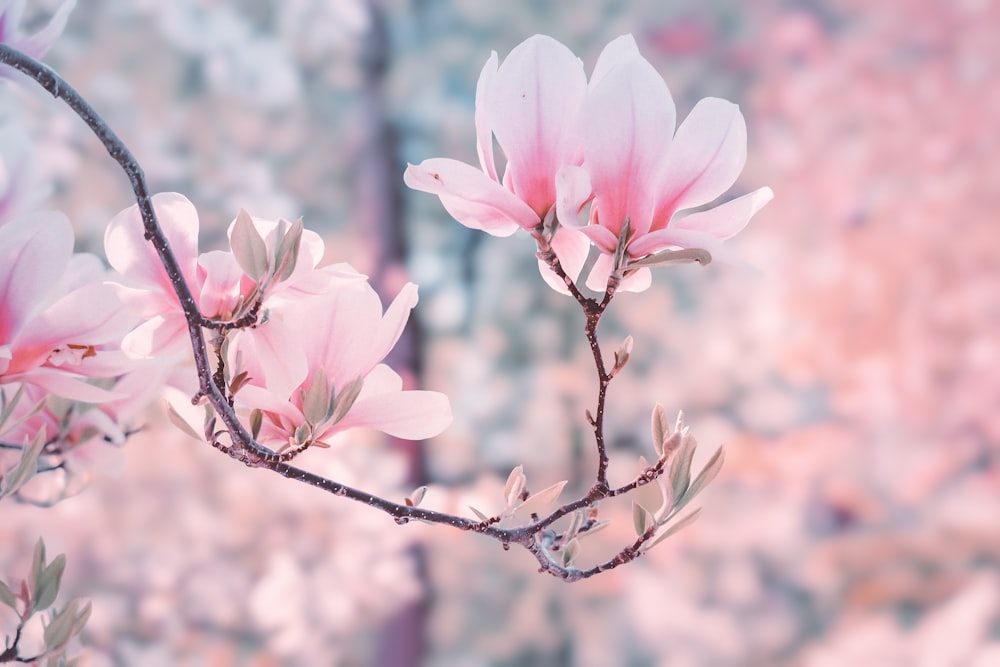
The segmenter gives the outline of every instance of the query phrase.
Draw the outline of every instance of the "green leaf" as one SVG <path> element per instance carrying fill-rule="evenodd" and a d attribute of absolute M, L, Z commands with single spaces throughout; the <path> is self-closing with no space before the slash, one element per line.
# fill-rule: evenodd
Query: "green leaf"
<path fill-rule="evenodd" d="M 662 456 L 663 450 L 663 444 L 669 436 L 669 425 L 666 418 L 664 409 L 661 404 L 656 404 L 653 410 L 651 420 L 651 425 L 653 444 L 657 455 Z"/>
<path fill-rule="evenodd" d="M 308 423 L 302 423 L 295 431 L 294 437 L 297 445 L 301 446 L 312 439 L 312 429 Z"/>
<path fill-rule="evenodd" d="M 51 405 L 57 401 L 57 397 L 49 396 L 40 400 L 30 409 L 26 411 L 22 411 L 17 419 L 11 420 L 10 415 L 0 420 L 0 435 L 14 429 L 27 421 L 32 417 L 43 410 L 47 405 Z M 52 412 L 57 415 L 60 411 L 53 406 Z M 20 389 L 15 396 L 16 400 L 20 398 Z M 14 403 L 12 400 L 9 410 L 13 410 Z"/>
<path fill-rule="evenodd" d="M 167 416 L 171 423 L 186 434 L 195 439 L 201 441 L 205 440 L 204 434 L 199 434 L 175 409 L 171 404 L 167 403 Z"/>
<path fill-rule="evenodd" d="M 591 536 L 604 529 L 611 524 L 611 520 L 601 520 L 592 525 L 588 530 L 577 533 L 580 539 Z"/>
<path fill-rule="evenodd" d="M 570 565 L 577 555 L 578 555 L 580 547 L 578 539 L 573 538 L 565 546 L 563 550 L 562 559 L 564 567 Z"/>
<path fill-rule="evenodd" d="M 12 398 L 8 400 L 5 388 L 0 388 L 0 430 L 10 417 L 24 393 L 25 385 L 21 383 Z"/>
<path fill-rule="evenodd" d="M 336 424 L 346 416 L 356 401 L 364 385 L 364 379 L 360 377 L 350 382 L 338 392 L 333 395 L 331 399 L 332 403 L 329 412 L 329 418 L 332 424 Z"/>
<path fill-rule="evenodd" d="M 614 359 L 615 359 L 613 368 L 616 373 L 625 367 L 629 360 L 633 349 L 634 343 L 633 336 L 628 335 L 618 349 L 614 353 Z"/>
<path fill-rule="evenodd" d="M 567 483 L 567 481 L 561 481 L 534 494 L 527 498 L 516 507 L 515 515 L 520 515 L 522 520 L 527 521 L 531 514 L 541 515 L 549 510 L 556 501 Z"/>
<path fill-rule="evenodd" d="M 663 265 L 673 263 L 682 263 L 697 262 L 702 265 L 706 265 L 710 263 L 712 259 L 711 255 L 707 250 L 695 248 L 690 249 L 669 250 L 647 256 L 641 259 L 629 262 L 626 270 L 631 271 L 643 267 L 649 267 Z"/>
<path fill-rule="evenodd" d="M 279 283 L 289 278 L 295 269 L 300 249 L 303 230 L 303 224 L 301 218 L 293 223 L 281 240 L 276 253 L 276 268 L 274 274 Z"/>
<path fill-rule="evenodd" d="M 716 477 L 724 462 L 724 452 L 722 447 L 719 447 L 685 492 L 684 496 L 675 503 L 674 510 L 678 510 L 682 508 L 691 500 Z"/>
<path fill-rule="evenodd" d="M 683 518 L 675 522 L 646 547 L 642 552 L 646 552 L 650 550 L 661 542 L 680 531 L 680 530 L 694 522 L 702 509 L 698 508 Z"/>
<path fill-rule="evenodd" d="M 262 425 L 262 410 L 255 408 L 250 411 L 249 419 L 252 438 L 257 441 Z"/>
<path fill-rule="evenodd" d="M 511 471 L 505 484 L 504 493 L 504 497 L 508 507 L 513 507 L 518 500 L 526 484 L 526 477 L 523 471 L 523 465 L 518 465 Z"/>
<path fill-rule="evenodd" d="M 44 630 L 43 637 L 47 649 L 51 651 L 60 650 L 76 635 L 81 631 L 89 618 L 92 603 L 88 602 L 81 607 L 80 600 L 73 600 L 61 611 L 55 614 Z"/>
<path fill-rule="evenodd" d="M 40 537 L 35 546 L 32 558 L 31 577 L 32 585 L 31 596 L 33 600 L 37 599 L 37 592 L 40 577 L 46 566 L 46 552 L 43 540 Z"/>
<path fill-rule="evenodd" d="M 246 274 L 257 283 L 268 272 L 268 266 L 267 247 L 256 228 L 251 217 L 245 210 L 241 209 L 237 215 L 232 231 L 230 240 L 233 254 L 237 262 Z"/>
<path fill-rule="evenodd" d="M 632 236 L 631 222 L 630 218 L 626 217 L 623 223 L 619 234 L 613 259 L 613 270 L 616 272 L 623 270 L 625 267 L 625 261 L 624 259 L 628 243 Z"/>
<path fill-rule="evenodd" d="M 676 454 L 670 465 L 671 479 L 672 498 L 677 499 L 681 499 L 688 488 L 690 480 L 690 470 L 694 454 L 697 444 L 693 437 L 690 436 L 682 438 L 680 449 Z"/>
<path fill-rule="evenodd" d="M 485 522 L 489 521 L 489 517 L 488 517 L 482 512 L 470 505 L 469 508 L 477 517 L 480 521 Z"/>
<path fill-rule="evenodd" d="M 405 499 L 407 506 L 416 507 L 420 505 L 426 494 L 427 490 L 427 486 L 421 486 L 416 489 L 408 496 Z"/>
<path fill-rule="evenodd" d="M 652 514 L 638 503 L 633 502 L 633 522 L 636 534 L 640 536 L 644 534 L 654 522 Z"/>
<path fill-rule="evenodd" d="M 21 457 L 17 465 L 0 480 L 0 499 L 15 492 L 29 482 L 37 473 L 38 461 L 45 444 L 46 436 L 44 426 L 36 434 L 31 444 L 21 451 Z"/>
<path fill-rule="evenodd" d="M 662 479 L 659 477 L 637 487 L 633 493 L 633 499 L 649 511 L 655 514 L 665 505 L 664 490 L 662 487 Z M 638 475 L 642 475 L 650 467 L 644 456 L 640 456 Z"/>
<path fill-rule="evenodd" d="M 570 522 L 564 533 L 564 539 L 572 540 L 577 534 L 584 521 L 584 516 L 582 511 L 576 511 L 570 517 Z"/>
<path fill-rule="evenodd" d="M 318 425 L 324 422 L 328 416 L 328 409 L 331 401 L 330 388 L 325 371 L 321 368 L 315 371 L 308 389 L 300 392 L 301 396 L 303 414 L 308 422 L 313 425 Z"/>
<path fill-rule="evenodd" d="M 60 554 L 44 569 L 36 580 L 36 585 L 34 595 L 34 610 L 39 611 L 46 609 L 53 604 L 57 596 L 66 563 L 65 555 Z"/>
<path fill-rule="evenodd" d="M 0 602 L 16 612 L 17 612 L 17 598 L 13 592 L 4 582 L 0 581 Z"/>

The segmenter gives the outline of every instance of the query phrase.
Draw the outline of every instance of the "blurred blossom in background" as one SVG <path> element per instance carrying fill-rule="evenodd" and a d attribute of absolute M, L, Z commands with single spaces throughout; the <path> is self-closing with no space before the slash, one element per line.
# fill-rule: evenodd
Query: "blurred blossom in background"
<path fill-rule="evenodd" d="M 655 402 L 684 413 L 706 452 L 725 442 L 728 462 L 704 500 L 701 520 L 628 567 L 570 586 L 537 574 L 534 560 L 481 537 L 430 526 L 397 527 L 384 515 L 236 463 L 179 433 L 157 411 L 120 452 L 119 476 L 98 475 L 83 493 L 47 510 L 4 502 L 0 524 L 0 578 L 24 571 L 37 536 L 69 560 L 63 595 L 92 598 L 95 610 L 84 634 L 88 665 L 566 665 L 995 665 L 1000 663 L 1000 248 L 995 167 L 1000 161 L 999 5 L 983 0 L 944 2 L 601 1 L 548 3 L 393 0 L 179 0 L 174 3 L 81 1 L 46 60 L 78 88 L 136 153 L 154 189 L 183 191 L 200 210 L 204 246 L 224 240 L 226 226 L 241 207 L 262 218 L 298 218 L 325 236 L 328 261 L 348 261 L 370 277 L 386 303 L 409 279 L 420 285 L 420 302 L 392 362 L 408 385 L 448 393 L 457 419 L 443 435 L 417 446 L 352 431 L 331 450 L 306 453 L 303 466 L 399 499 L 420 483 L 432 484 L 424 505 L 468 514 L 466 505 L 499 510 L 503 480 L 513 466 L 523 463 L 534 491 L 570 476 L 570 489 L 581 490 L 593 473 L 594 455 L 583 413 L 597 392 L 577 307 L 542 284 L 528 236 L 493 239 L 449 220 L 436 198 L 402 188 L 402 166 L 436 155 L 475 162 L 473 107 L 476 79 L 491 49 L 503 56 L 532 33 L 549 33 L 582 57 L 589 71 L 604 43 L 629 31 L 669 85 L 682 118 L 699 98 L 712 95 L 739 102 L 749 127 L 749 164 L 732 195 L 769 184 L 777 196 L 731 244 L 755 269 L 687 266 L 656 270 L 650 291 L 618 296 L 600 332 L 610 346 L 633 334 L 633 361 L 611 389 L 608 426 L 614 483 L 635 474 L 639 454 L 650 455 L 649 414 Z M 77 228 L 79 250 L 100 251 L 104 225 L 132 200 L 124 177 L 74 116 L 35 90 L 24 90 L 3 111 L 5 160 L 29 156 L 43 206 L 64 210 Z M 632 537 L 626 504 L 604 512 L 616 522 L 589 546 L 598 558 Z M 60 2 L 28 3 L 41 20 Z"/>

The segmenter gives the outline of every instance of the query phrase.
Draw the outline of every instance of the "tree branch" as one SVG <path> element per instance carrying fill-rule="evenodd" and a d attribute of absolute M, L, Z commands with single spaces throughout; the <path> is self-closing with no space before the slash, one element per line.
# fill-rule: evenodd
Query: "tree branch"
<path fill-rule="evenodd" d="M 207 429 L 206 438 L 212 446 L 250 467 L 263 467 L 292 480 L 313 486 L 333 495 L 348 498 L 384 512 L 401 524 L 414 520 L 450 526 L 460 530 L 479 533 L 497 540 L 507 549 L 512 543 L 522 546 L 537 559 L 540 572 L 546 572 L 566 581 L 577 581 L 629 562 L 641 554 L 641 545 L 655 533 L 654 526 L 607 562 L 586 570 L 559 564 L 553 558 L 542 535 L 551 533 L 549 526 L 571 513 L 594 505 L 601 500 L 628 492 L 662 474 L 665 460 L 661 460 L 629 484 L 613 489 L 607 485 L 608 458 L 603 429 L 607 388 L 613 376 L 606 368 L 597 338 L 597 327 L 616 290 L 620 276 L 613 273 L 601 302 L 584 296 L 565 272 L 550 244 L 539 229 L 532 233 L 538 245 L 538 255 L 561 279 L 584 311 L 586 318 L 585 332 L 592 351 L 598 375 L 599 387 L 596 415 L 591 418 L 598 454 L 596 481 L 582 498 L 561 506 L 547 516 L 520 527 L 502 529 L 499 518 L 479 521 L 413 506 L 400 504 L 289 465 L 286 456 L 258 444 L 239 420 L 230 402 L 221 365 L 217 377 L 213 377 L 203 327 L 223 333 L 227 330 L 255 325 L 259 304 L 235 321 L 221 322 L 206 318 L 200 312 L 169 243 L 156 218 L 144 173 L 132 153 L 91 106 L 68 84 L 50 68 L 6 45 L 0 44 L 0 61 L 26 74 L 57 99 L 62 100 L 83 120 L 125 172 L 132 186 L 142 219 L 146 238 L 152 243 L 164 267 L 186 319 L 199 381 L 199 391 L 195 398 L 205 397 L 225 424 L 226 430 L 214 432 L 214 424 Z M 218 436 L 228 432 L 230 446 L 218 441 Z"/>

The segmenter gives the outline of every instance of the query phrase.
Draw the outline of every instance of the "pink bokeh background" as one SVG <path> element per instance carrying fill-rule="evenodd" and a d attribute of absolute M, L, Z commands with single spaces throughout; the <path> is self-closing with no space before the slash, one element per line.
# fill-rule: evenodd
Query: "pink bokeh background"
<path fill-rule="evenodd" d="M 655 402 L 684 412 L 707 457 L 718 443 L 727 445 L 727 466 L 702 498 L 700 520 L 631 566 L 570 586 L 536 574 L 534 559 L 480 537 L 429 526 L 396 526 L 385 515 L 241 465 L 179 433 L 157 409 L 122 451 L 93 452 L 96 474 L 85 491 L 50 508 L 0 504 L 0 576 L 9 582 L 26 570 L 36 538 L 70 559 L 62 597 L 87 596 L 95 605 L 80 651 L 87 665 L 596 665 L 1000 665 L 1000 240 L 995 165 L 1000 164 L 998 6 L 989 2 L 693 2 L 482 3 L 354 0 L 119 2 L 82 0 L 47 60 L 88 98 L 139 157 L 155 190 L 183 191 L 198 207 L 211 247 L 241 206 L 261 217 L 298 217 L 326 236 L 329 261 L 350 261 L 389 295 L 407 278 L 421 285 L 421 303 L 396 362 L 410 383 L 449 394 L 457 420 L 443 435 L 415 448 L 352 432 L 333 450 L 307 453 L 303 466 L 400 499 L 419 481 L 432 484 L 424 505 L 467 514 L 466 505 L 498 510 L 505 474 L 522 463 L 534 490 L 566 478 L 575 492 L 586 487 L 595 462 L 583 416 L 596 391 L 578 309 L 540 283 L 528 238 L 492 239 L 449 221 L 436 198 L 402 189 L 404 163 L 442 155 L 474 162 L 473 102 L 476 77 L 491 48 L 502 55 L 533 32 L 551 33 L 592 66 L 603 44 L 628 31 L 671 86 L 681 118 L 704 95 L 738 101 L 748 121 L 751 159 L 735 194 L 769 184 L 777 196 L 731 244 L 754 268 L 687 266 L 656 271 L 650 291 L 617 298 L 601 331 L 609 350 L 628 333 L 636 339 L 632 362 L 613 387 L 608 428 L 614 481 L 625 481 L 650 452 L 648 416 Z M 2 122 L 28 138 L 50 206 L 65 211 L 77 227 L 79 249 L 98 250 L 106 221 L 130 203 L 127 182 L 78 120 L 39 93 L 7 90 Z M 616 521 L 587 547 L 594 560 L 633 539 L 628 504 L 601 511 Z M 59 3 L 38 1 L 30 7 L 41 14 Z"/>

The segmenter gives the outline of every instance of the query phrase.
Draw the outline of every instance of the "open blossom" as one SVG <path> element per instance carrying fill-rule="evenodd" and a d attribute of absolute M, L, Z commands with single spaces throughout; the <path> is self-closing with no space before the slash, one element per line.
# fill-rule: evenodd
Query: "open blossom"
<path fill-rule="evenodd" d="M 40 387 L 56 395 L 75 400 L 101 402 L 114 398 L 112 394 L 86 381 L 93 377 L 115 377 L 129 369 L 130 365 L 117 356 L 115 351 L 122 336 L 135 323 L 135 316 L 124 308 L 115 290 L 105 283 L 106 273 L 98 257 L 73 253 L 74 234 L 69 221 L 61 213 L 45 212 L 19 218 L 0 226 L 0 384 L 22 382 Z"/>
<path fill-rule="evenodd" d="M 431 158 L 417 165 L 409 165 L 404 174 L 404 182 L 411 188 L 438 195 L 448 212 L 463 225 L 499 236 L 508 236 L 520 228 L 535 230 L 554 209 L 556 201 L 556 174 L 564 165 L 579 165 L 583 159 L 581 137 L 577 128 L 580 106 L 586 95 L 587 83 L 581 62 L 567 47 L 547 36 L 536 35 L 516 46 L 501 65 L 494 51 L 482 70 L 477 86 L 475 120 L 480 168 L 447 158 Z M 588 241 L 573 229 L 565 228 L 557 231 L 552 244 L 568 274 L 575 277 L 583 266 L 589 247 Z M 493 135 L 508 161 L 502 178 L 497 170 L 493 146 Z M 541 275 L 554 287 L 565 292 L 564 284 L 544 267 Z"/>
<path fill-rule="evenodd" d="M 484 67 L 477 86 L 476 123 L 480 169 L 449 159 L 435 158 L 407 168 L 403 179 L 412 188 L 438 195 L 446 209 L 462 224 L 497 235 L 509 235 L 519 227 L 533 230 L 555 210 L 560 225 L 552 244 L 567 274 L 574 279 L 579 274 L 592 241 L 601 253 L 586 283 L 594 290 L 603 290 L 611 273 L 622 230 L 628 220 L 622 271 L 628 273 L 621 288 L 641 291 L 649 284 L 649 268 L 628 269 L 628 263 L 671 248 L 701 248 L 717 253 L 720 241 L 735 235 L 773 195 L 767 187 L 713 208 L 685 215 L 681 212 L 711 203 L 733 185 L 746 160 L 746 126 L 737 105 L 713 97 L 700 101 L 674 136 L 675 107 L 665 82 L 640 54 L 631 34 L 616 39 L 603 50 L 588 85 L 580 62 L 562 43 L 538 34 L 516 47 L 498 69 L 495 52 Z M 501 179 L 494 164 L 493 135 L 509 161 Z M 589 204 L 589 224 L 580 228 L 576 220 Z M 542 277 L 562 292 L 562 284 L 546 269 Z"/>
<path fill-rule="evenodd" d="M 185 196 L 175 193 L 160 193 L 151 198 L 158 221 L 171 247 L 202 316 L 226 321 L 240 314 L 240 310 L 259 295 L 264 308 L 287 295 L 320 293 L 336 282 L 362 280 L 363 276 L 341 264 L 317 268 L 324 254 L 324 244 L 318 234 L 283 221 L 269 221 L 253 218 L 243 212 L 229 228 L 231 243 L 242 251 L 239 256 L 229 251 L 198 252 L 199 218 L 193 205 Z M 136 358 L 187 355 L 191 352 L 186 320 L 175 292 L 153 246 L 146 240 L 138 207 L 134 205 L 120 213 L 111 221 L 105 235 L 105 250 L 111 266 L 121 274 L 120 290 L 125 300 L 143 318 L 143 323 L 125 337 L 121 348 Z M 294 243 L 290 234 L 298 234 Z"/>
<path fill-rule="evenodd" d="M 25 4 L 25 0 L 0 0 L 0 43 L 8 45 L 34 58 L 39 58 L 45 54 L 65 28 L 70 13 L 76 4 L 76 0 L 66 0 L 59 8 L 45 27 L 33 35 L 25 36 L 20 34 L 19 27 Z M 0 77 L 4 74 L 6 68 L 0 68 Z"/>
<path fill-rule="evenodd" d="M 236 407 L 242 411 L 261 410 L 263 423 L 257 440 L 276 449 L 308 443 L 323 444 L 337 432 L 356 427 L 370 427 L 400 438 L 421 439 L 437 435 L 452 421 L 448 398 L 434 391 L 403 390 L 401 377 L 381 362 L 395 344 L 417 299 L 417 285 L 407 284 L 383 315 L 380 298 L 366 281 L 339 284 L 325 293 L 288 302 L 272 310 L 267 321 L 252 331 L 236 333 L 230 356 L 233 368 L 248 372 L 249 382 L 236 392 Z"/>
<path fill-rule="evenodd" d="M 747 131 L 744 119 L 736 105 L 718 98 L 701 99 L 674 134 L 676 112 L 671 95 L 663 79 L 639 53 L 633 38 L 627 34 L 610 43 L 599 57 L 582 112 L 581 126 L 584 158 L 582 166 L 567 166 L 559 175 L 560 200 L 557 208 L 562 224 L 574 224 L 585 204 L 590 200 L 589 225 L 582 229 L 602 253 L 588 280 L 589 288 L 603 289 L 612 270 L 613 257 L 624 229 L 625 264 L 670 248 L 701 248 L 717 253 L 720 241 L 736 235 L 756 212 L 773 197 L 771 190 L 765 187 L 715 207 L 686 215 L 678 213 L 711 203 L 732 186 L 746 162 Z M 640 268 L 627 277 L 622 289 L 642 290 L 649 284 L 649 268 Z"/>

